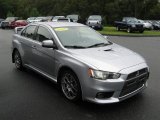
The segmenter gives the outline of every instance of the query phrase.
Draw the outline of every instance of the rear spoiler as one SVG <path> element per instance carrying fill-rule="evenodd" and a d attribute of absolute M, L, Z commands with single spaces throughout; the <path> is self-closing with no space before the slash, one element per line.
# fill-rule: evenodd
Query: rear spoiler
<path fill-rule="evenodd" d="M 19 34 L 24 27 L 24 26 L 20 27 L 16 27 L 15 29 L 15 33 L 18 34 Z"/>

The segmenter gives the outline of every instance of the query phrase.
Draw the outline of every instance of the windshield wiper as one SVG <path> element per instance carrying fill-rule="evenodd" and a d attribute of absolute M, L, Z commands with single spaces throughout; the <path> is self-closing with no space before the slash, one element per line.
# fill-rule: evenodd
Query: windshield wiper
<path fill-rule="evenodd" d="M 70 48 L 81 49 L 85 49 L 87 47 L 81 46 L 65 46 L 63 47 Z"/>
<path fill-rule="evenodd" d="M 99 43 L 95 44 L 87 47 L 90 48 L 100 46 L 112 45 L 110 44 L 112 43 Z"/>

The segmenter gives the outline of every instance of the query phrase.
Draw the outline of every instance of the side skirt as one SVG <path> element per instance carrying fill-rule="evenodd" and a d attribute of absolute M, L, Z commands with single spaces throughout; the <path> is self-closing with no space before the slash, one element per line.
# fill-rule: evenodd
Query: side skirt
<path fill-rule="evenodd" d="M 24 66 L 32 70 L 33 70 L 38 73 L 47 78 L 55 83 L 57 83 L 57 79 L 53 78 L 54 77 L 50 75 L 32 66 L 27 64 L 24 64 Z"/>

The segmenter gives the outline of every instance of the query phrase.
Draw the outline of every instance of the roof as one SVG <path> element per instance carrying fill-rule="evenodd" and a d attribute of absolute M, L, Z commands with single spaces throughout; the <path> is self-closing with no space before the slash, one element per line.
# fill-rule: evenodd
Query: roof
<path fill-rule="evenodd" d="M 69 22 L 38 22 L 36 23 L 32 23 L 35 24 L 48 25 L 52 27 L 69 27 L 72 26 L 70 27 L 75 26 L 85 26 L 85 25 L 77 23 Z"/>

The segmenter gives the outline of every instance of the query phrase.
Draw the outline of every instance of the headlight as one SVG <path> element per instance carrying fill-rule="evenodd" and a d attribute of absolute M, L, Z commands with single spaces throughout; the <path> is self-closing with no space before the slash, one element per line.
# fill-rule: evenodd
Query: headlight
<path fill-rule="evenodd" d="M 135 25 L 132 25 L 132 27 L 135 27 Z"/>
<path fill-rule="evenodd" d="M 122 74 L 110 72 L 104 71 L 102 71 L 90 69 L 88 71 L 89 76 L 93 78 L 101 80 L 114 79 L 118 79 L 121 75 Z"/>

